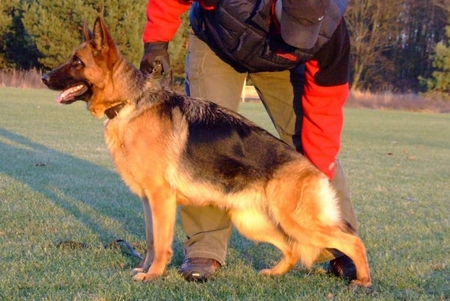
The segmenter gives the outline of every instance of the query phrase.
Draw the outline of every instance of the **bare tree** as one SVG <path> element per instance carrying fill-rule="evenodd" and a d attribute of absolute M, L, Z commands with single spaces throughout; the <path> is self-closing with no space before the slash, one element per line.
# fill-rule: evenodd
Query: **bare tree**
<path fill-rule="evenodd" d="M 439 8 L 429 0 L 362 0 L 350 2 L 346 16 L 351 34 L 353 63 L 352 68 L 352 89 L 364 90 L 368 89 L 376 91 L 384 90 L 397 91 L 420 91 L 419 78 L 421 76 L 429 77 L 433 71 L 432 61 L 429 59 L 437 44 L 445 36 L 443 10 Z M 441 8 L 450 9 L 450 0 L 434 0 Z"/>
<path fill-rule="evenodd" d="M 433 4 L 438 7 L 442 9 L 447 12 L 447 13 L 450 18 L 450 0 L 433 0 Z"/>
<path fill-rule="evenodd" d="M 352 89 L 360 89 L 365 86 L 364 82 L 367 78 L 367 73 L 371 72 L 371 69 L 376 68 L 378 62 L 383 60 L 382 54 L 384 50 L 394 42 L 394 31 L 392 27 L 395 25 L 395 19 L 398 14 L 398 1 L 374 0 L 362 0 L 360 1 L 352 1 L 349 5 L 346 15 L 346 19 L 349 25 L 349 29 L 351 33 L 352 47 L 353 70 Z"/>

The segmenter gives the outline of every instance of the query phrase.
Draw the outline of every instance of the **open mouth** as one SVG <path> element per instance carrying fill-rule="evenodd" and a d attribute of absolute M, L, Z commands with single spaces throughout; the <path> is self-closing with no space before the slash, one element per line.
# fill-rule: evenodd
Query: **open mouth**
<path fill-rule="evenodd" d="M 84 97 L 86 93 L 89 89 L 87 85 L 82 83 L 77 85 L 76 85 L 64 90 L 59 94 L 57 98 L 57 102 L 63 104 L 69 104 L 77 100 L 82 100 Z"/>

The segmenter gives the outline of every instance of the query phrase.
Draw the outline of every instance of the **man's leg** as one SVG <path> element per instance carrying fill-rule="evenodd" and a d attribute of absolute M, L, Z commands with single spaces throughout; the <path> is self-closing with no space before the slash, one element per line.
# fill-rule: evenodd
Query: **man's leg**
<path fill-rule="evenodd" d="M 304 77 L 300 66 L 299 72 L 292 76 L 290 71 L 270 72 L 261 72 L 249 74 L 250 78 L 254 84 L 257 92 L 263 103 L 279 135 L 280 139 L 301 153 L 303 152 L 301 141 L 301 132 L 303 113 L 301 101 L 301 96 L 303 91 Z"/>
<path fill-rule="evenodd" d="M 238 110 L 244 85 L 246 78 L 246 74 L 238 72 L 232 67 L 219 58 L 209 47 L 209 46 L 198 38 L 192 33 L 190 33 L 189 40 L 189 46 L 185 69 L 186 74 L 185 87 L 186 92 L 189 96 L 204 98 L 234 111 Z"/>
<path fill-rule="evenodd" d="M 217 264 L 224 265 L 228 243 L 231 235 L 232 225 L 226 213 L 214 207 L 205 207 L 183 206 L 181 210 L 181 220 L 188 239 L 184 244 L 185 260 L 180 270 L 185 279 L 192 281 L 206 281 L 215 271 Z M 239 73 L 215 55 L 209 47 L 191 33 L 189 40 L 189 46 L 185 69 L 186 73 L 185 90 L 188 95 L 207 99 L 237 112 L 246 74 Z"/>
<path fill-rule="evenodd" d="M 260 97 L 282 140 L 300 152 L 303 152 L 301 141 L 301 132 L 303 113 L 301 102 L 301 96 L 303 92 L 304 76 L 304 66 L 301 66 L 292 71 L 272 72 L 263 72 L 250 74 L 250 77 Z M 338 158 L 336 161 L 336 171 L 333 179 L 332 184 L 336 191 L 339 204 L 343 218 L 350 223 L 353 228 L 357 230 L 358 225 L 355 213 L 350 198 L 350 192 L 345 174 Z M 338 276 L 352 279 L 356 278 L 355 269 L 353 264 L 349 258 L 334 250 L 324 250 L 317 261 L 318 262 L 330 261 L 331 272 Z"/>

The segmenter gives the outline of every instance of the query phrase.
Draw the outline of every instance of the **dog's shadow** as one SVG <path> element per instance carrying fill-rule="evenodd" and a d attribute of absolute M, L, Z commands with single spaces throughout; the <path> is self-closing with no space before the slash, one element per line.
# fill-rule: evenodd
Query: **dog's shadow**
<path fill-rule="evenodd" d="M 141 256 L 145 256 L 145 226 L 143 212 L 140 200 L 125 185 L 111 162 L 109 166 L 105 167 L 73 155 L 56 150 L 44 144 L 33 141 L 22 135 L 0 128 L 0 172 L 10 178 L 25 185 L 34 192 L 41 195 L 63 211 L 65 215 L 73 217 L 100 240 L 102 245 L 107 246 L 116 239 L 126 239 L 122 236 L 132 237 L 129 242 Z M 278 251 L 268 246 L 258 246 L 243 237 L 234 229 L 229 249 L 230 264 L 234 257 L 243 260 L 245 264 L 259 270 L 275 263 L 269 262 L 263 258 L 273 258 L 273 256 L 261 256 L 260 252 L 265 252 L 269 251 L 275 255 L 275 260 L 279 259 Z M 185 238 L 178 215 L 175 237 L 173 244 L 174 253 L 170 266 L 178 268 L 183 260 L 183 243 Z M 56 240 L 52 242 L 42 242 L 57 247 L 62 243 L 69 248 L 86 247 L 86 241 L 81 237 L 74 238 L 62 233 Z M 125 268 L 133 268 L 141 261 L 133 256 L 122 247 L 126 256 Z M 121 233 L 114 232 L 103 219 L 121 225 Z M 14 164 L 8 164 L 12 159 Z"/>
<path fill-rule="evenodd" d="M 92 237 L 97 237 L 102 245 L 106 246 L 116 239 L 129 239 L 131 244 L 141 256 L 145 254 L 145 228 L 144 217 L 141 202 L 137 196 L 131 193 L 114 169 L 112 162 L 110 166 L 102 166 L 67 153 L 53 149 L 43 143 L 35 142 L 26 137 L 0 127 L 0 173 L 29 189 L 63 211 L 65 216 L 75 219 L 78 223 L 92 234 L 86 240 L 77 233 L 75 239 L 62 232 L 54 242 L 42 242 L 56 247 L 65 241 L 74 241 L 79 244 L 66 244 L 73 247 L 77 245 L 84 246 L 91 243 Z M 174 249 L 177 254 L 172 261 L 179 265 L 182 260 L 182 242 L 179 238 L 174 240 Z M 141 260 L 130 255 L 125 265 L 134 267 Z M 115 228 L 120 229 L 119 234 L 109 227 L 111 223 L 116 224 Z M 74 145 L 78 144 L 74 140 Z"/>

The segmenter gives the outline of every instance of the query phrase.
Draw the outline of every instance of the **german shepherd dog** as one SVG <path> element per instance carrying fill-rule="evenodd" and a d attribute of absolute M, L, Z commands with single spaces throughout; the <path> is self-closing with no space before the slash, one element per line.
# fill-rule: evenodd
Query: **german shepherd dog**
<path fill-rule="evenodd" d="M 364 286 L 371 286 L 371 279 L 364 245 L 353 229 L 341 217 L 334 192 L 327 177 L 316 168 L 303 156 L 267 132 L 238 114 L 207 101 L 178 94 L 163 88 L 151 75 L 144 75 L 121 55 L 102 18 L 98 17 L 91 32 L 85 23 L 83 30 L 84 40 L 74 51 L 67 62 L 42 77 L 43 82 L 51 89 L 61 91 L 57 101 L 66 105 L 80 99 L 87 103 L 87 109 L 97 118 L 107 115 L 105 123 L 105 137 L 108 148 L 119 172 L 126 183 L 142 200 L 145 213 L 147 250 L 145 260 L 134 271 L 133 280 L 146 281 L 162 276 L 172 256 L 172 245 L 177 205 L 216 206 L 228 212 L 233 223 L 242 234 L 252 240 L 271 243 L 281 251 L 284 257 L 272 268 L 260 271 L 265 275 L 284 274 L 300 260 L 306 267 L 310 267 L 323 249 L 336 249 L 351 257 L 357 269 L 357 279 L 352 283 Z"/>

